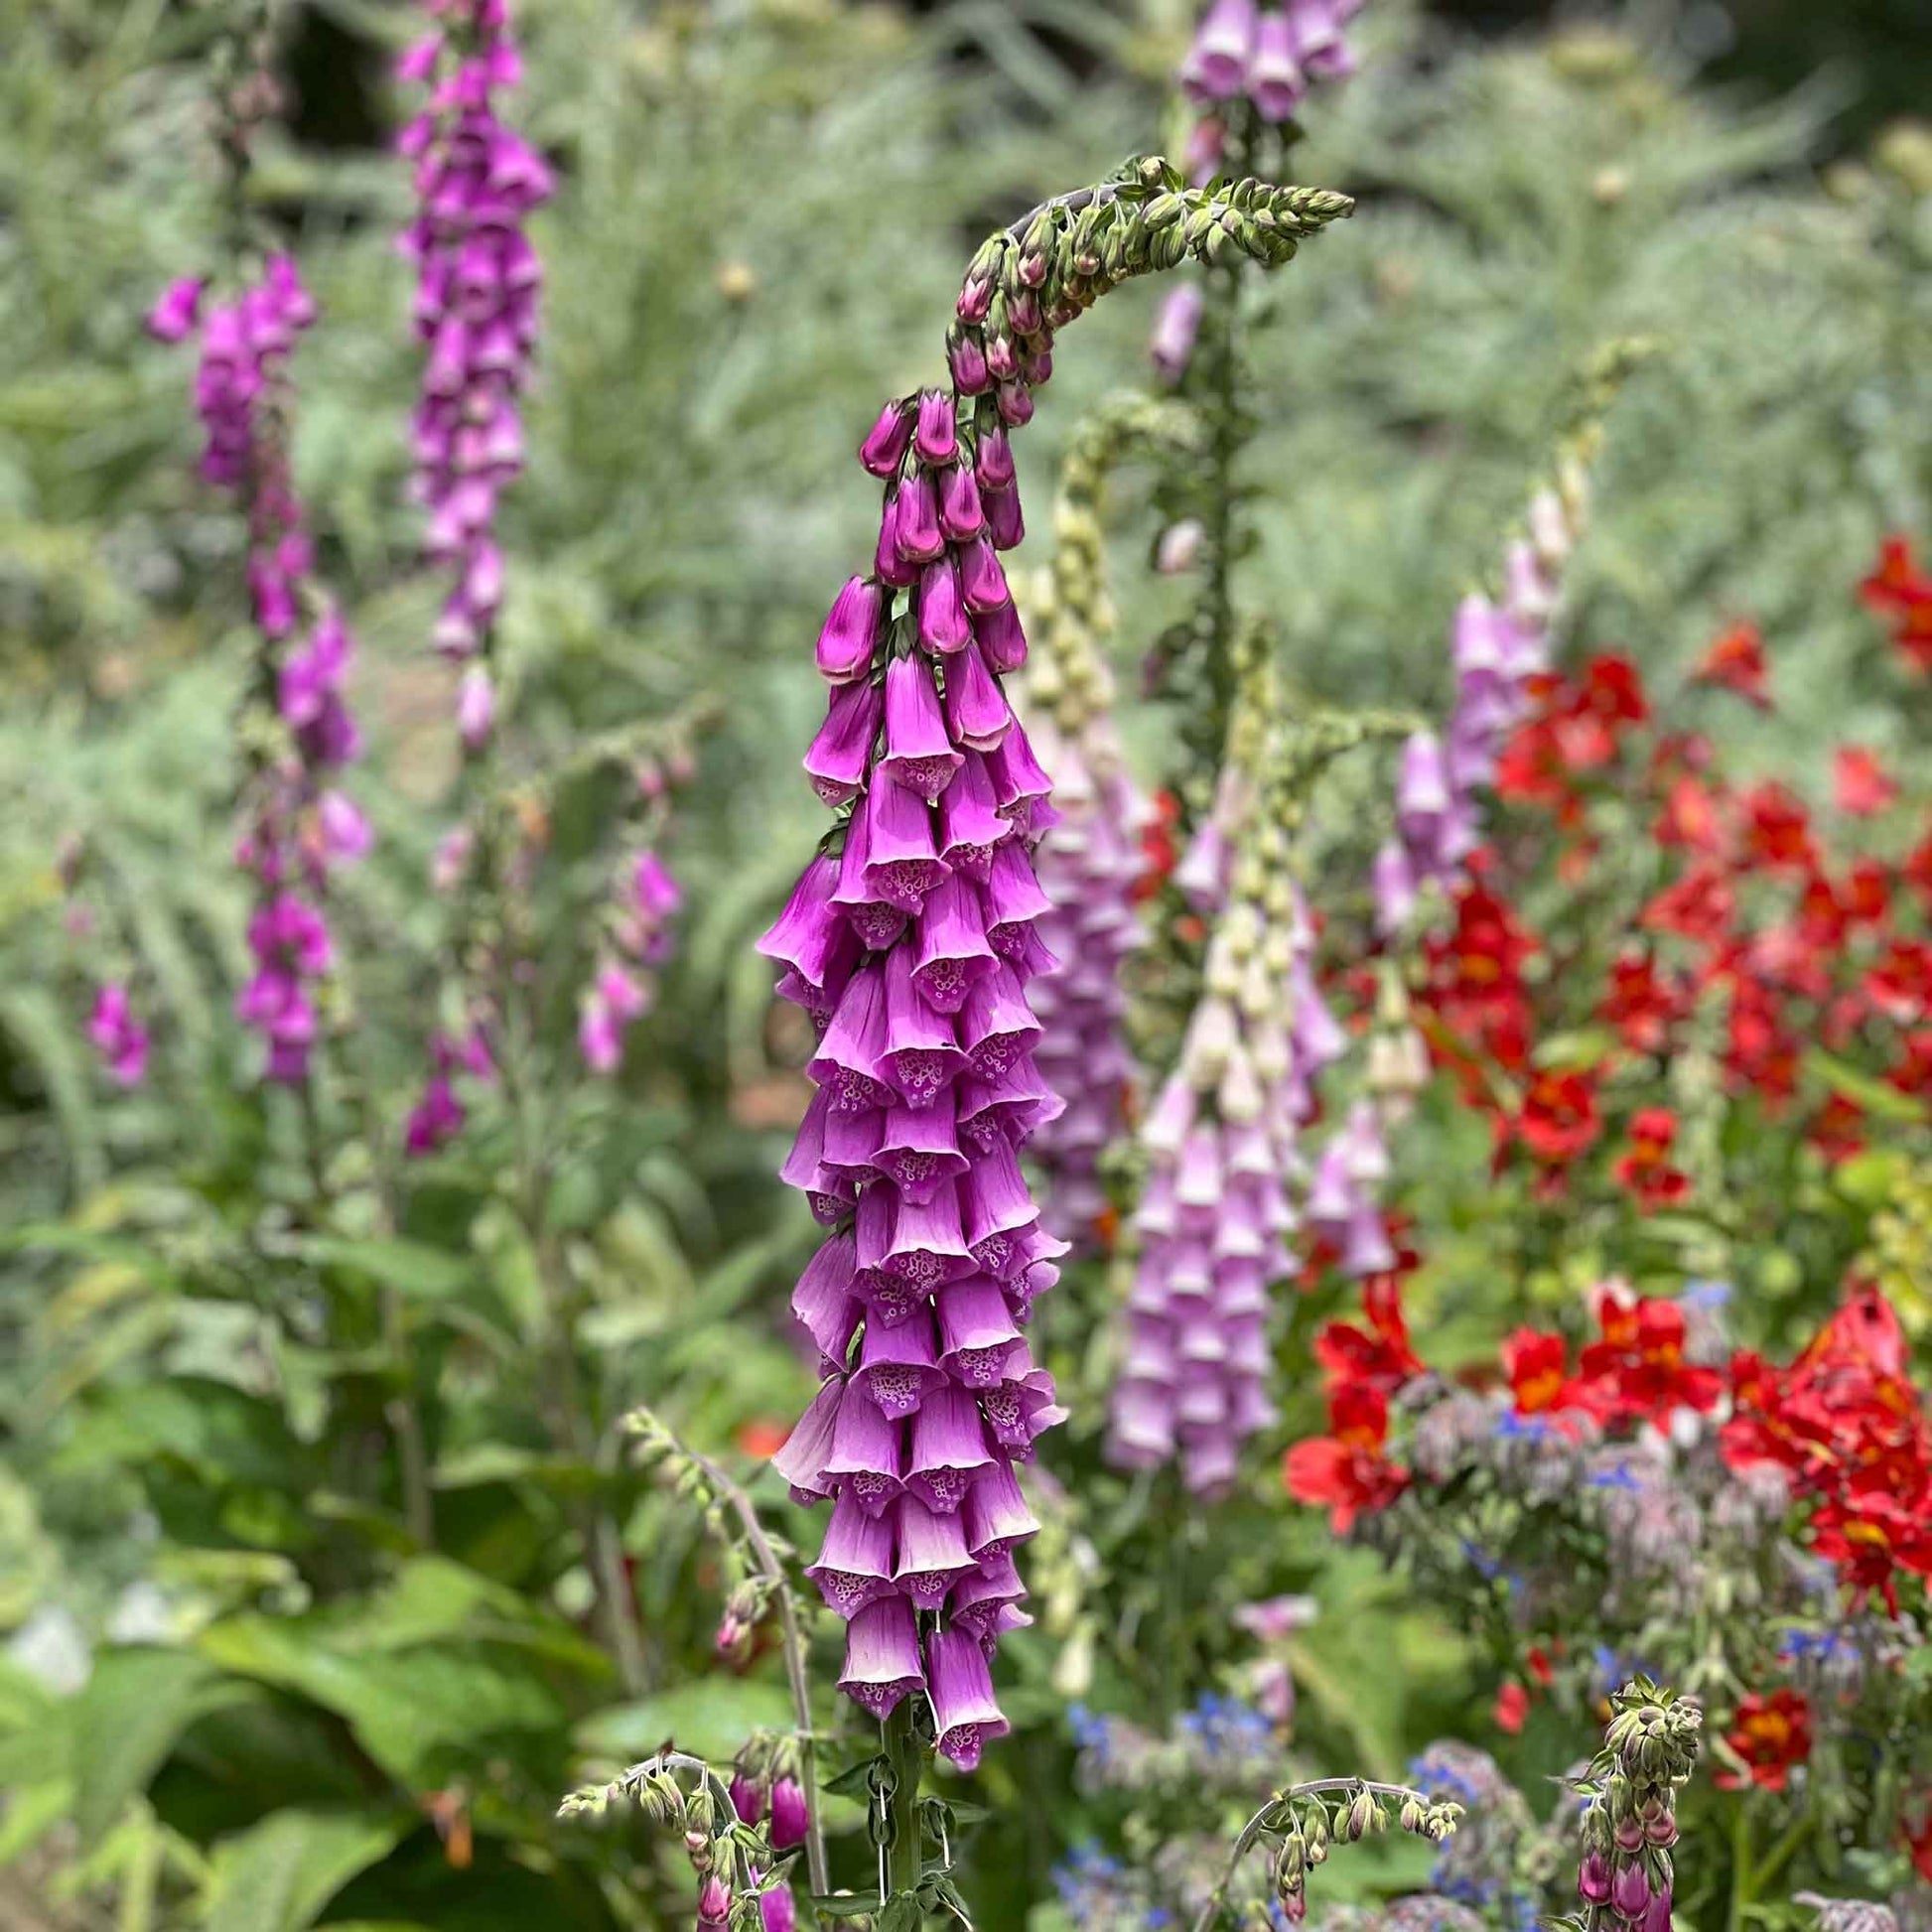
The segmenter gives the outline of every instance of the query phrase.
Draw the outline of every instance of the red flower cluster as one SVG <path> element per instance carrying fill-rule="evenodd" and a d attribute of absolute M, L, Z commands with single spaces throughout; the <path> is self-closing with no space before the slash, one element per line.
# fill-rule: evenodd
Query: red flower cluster
<path fill-rule="evenodd" d="M 1712 643 L 1693 675 L 1695 681 L 1729 690 L 1760 709 L 1771 709 L 1767 665 L 1762 634 L 1754 622 L 1740 621 L 1729 626 Z"/>
<path fill-rule="evenodd" d="M 1638 671 L 1629 659 L 1609 653 L 1590 658 L 1576 681 L 1553 675 L 1540 681 L 1538 712 L 1521 726 L 1500 757 L 1494 784 L 1500 798 L 1552 808 L 1565 820 L 1579 809 L 1573 775 L 1602 769 L 1617 758 L 1626 729 L 1649 719 L 1649 706 Z"/>
<path fill-rule="evenodd" d="M 1648 1107 L 1640 1109 L 1630 1118 L 1628 1150 L 1620 1156 L 1612 1170 L 1617 1182 L 1631 1193 L 1641 1211 L 1647 1213 L 1678 1203 L 1689 1193 L 1689 1177 L 1670 1161 L 1679 1123 L 1668 1108 Z"/>
<path fill-rule="evenodd" d="M 1790 1367 L 1780 1369 L 1741 1351 L 1730 1366 L 1734 1416 L 1723 1432 L 1724 1452 L 1733 1467 L 1772 1465 L 1785 1471 L 1798 1497 L 1810 1506 L 1811 1546 L 1835 1564 L 1841 1579 L 1861 1603 L 1874 1591 L 1896 1615 L 1898 1572 L 1932 1577 L 1932 1436 L 1907 1373 L 1906 1345 L 1895 1314 L 1876 1288 L 1858 1288 Z"/>
<path fill-rule="evenodd" d="M 1426 951 L 1428 978 L 1419 1003 L 1440 1021 L 1451 1039 L 1437 1038 L 1438 1055 L 1453 1062 L 1456 1050 L 1479 1052 L 1507 1071 L 1526 1066 L 1533 1018 L 1522 968 L 1539 950 L 1538 941 L 1520 924 L 1508 903 L 1484 882 L 1490 868 L 1481 855 L 1472 855 L 1470 879 L 1456 893 L 1453 903 L 1455 922 L 1449 934 L 1429 940 Z"/>
<path fill-rule="evenodd" d="M 1860 587 L 1863 601 L 1890 624 L 1894 643 L 1911 668 L 1921 674 L 1932 672 L 1932 580 L 1921 571 L 1905 538 L 1894 535 L 1883 542 L 1877 563 Z"/>
<path fill-rule="evenodd" d="M 1713 1779 L 1719 1788 L 1734 1790 L 1756 1786 L 1779 1793 L 1786 1789 L 1791 1768 L 1808 1760 L 1812 1747 L 1811 1713 L 1805 1696 L 1786 1686 L 1766 1695 L 1752 1693 L 1741 1699 L 1724 1743 L 1744 1765 L 1744 1771 L 1720 1770 Z"/>
<path fill-rule="evenodd" d="M 1314 1352 L 1326 1375 L 1330 1434 L 1292 1445 L 1283 1460 L 1283 1480 L 1288 1493 L 1300 1502 L 1328 1507 L 1334 1532 L 1346 1533 L 1359 1515 L 1387 1508 L 1407 1487 L 1410 1471 L 1388 1458 L 1389 1397 L 1425 1368 L 1411 1346 L 1395 1277 L 1374 1277 L 1365 1287 L 1366 1327 L 1340 1321 L 1327 1322 L 1316 1339 Z"/>

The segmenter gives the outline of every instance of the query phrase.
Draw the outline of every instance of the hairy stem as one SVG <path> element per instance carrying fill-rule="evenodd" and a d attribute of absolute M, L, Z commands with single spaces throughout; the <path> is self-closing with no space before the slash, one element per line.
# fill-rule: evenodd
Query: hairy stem
<path fill-rule="evenodd" d="M 884 1724 L 884 1748 L 892 1764 L 893 1788 L 890 1801 L 894 1833 L 888 1856 L 887 1898 L 916 1890 L 922 1874 L 923 1855 L 918 1803 L 925 1758 L 913 1725 L 913 1698 L 903 1698 Z"/>

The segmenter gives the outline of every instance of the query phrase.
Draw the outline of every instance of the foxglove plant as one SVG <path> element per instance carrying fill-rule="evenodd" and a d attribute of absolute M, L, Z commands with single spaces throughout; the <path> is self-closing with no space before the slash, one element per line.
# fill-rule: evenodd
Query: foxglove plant
<path fill-rule="evenodd" d="M 402 79 L 430 83 L 429 101 L 401 132 L 399 148 L 415 165 L 416 216 L 400 235 L 400 247 L 417 269 L 414 328 L 429 351 L 412 428 L 418 497 L 428 512 L 425 546 L 431 562 L 451 568 L 455 581 L 433 634 L 438 650 L 466 668 L 457 702 L 461 736 L 473 754 L 487 742 L 495 718 L 491 638 L 503 592 L 503 560 L 493 531 L 498 499 L 524 466 L 520 398 L 527 383 L 537 332 L 541 263 L 524 230 L 529 214 L 552 196 L 550 166 L 497 112 L 497 96 L 517 86 L 522 69 L 505 0 L 431 0 L 440 24 L 405 53 L 398 67 Z"/>
<path fill-rule="evenodd" d="M 1000 684 L 1025 663 L 1028 644 L 999 560 L 1025 533 L 1009 438 L 1051 373 L 1054 335 L 1126 278 L 1195 257 L 1279 261 L 1350 205 L 1340 196 L 1243 181 L 1211 193 L 1187 189 L 1167 162 L 1147 158 L 1097 186 L 1048 202 L 981 246 L 966 275 L 946 348 L 951 384 L 888 404 L 859 453 L 886 492 L 873 566 L 843 587 L 819 635 L 817 662 L 831 689 L 827 721 L 804 760 L 817 793 L 842 815 L 759 947 L 786 968 L 778 991 L 810 1013 L 821 1033 L 809 1070 L 817 1088 L 784 1171 L 832 1233 L 801 1279 L 792 1305 L 820 1351 L 828 1379 L 773 1463 L 799 1497 L 832 1503 L 823 1549 L 807 1573 L 848 1627 L 842 1690 L 888 1724 L 873 1805 L 882 1902 L 942 1882 L 926 1874 L 916 1800 L 927 1743 L 967 1768 L 1005 1728 L 989 1667 L 1001 1631 L 1025 1619 L 1014 1550 L 1035 1530 L 1015 1471 L 1058 1414 L 1051 1379 L 1034 1365 L 1023 1327 L 1066 1247 L 1043 1228 L 1015 1157 L 1031 1133 L 1059 1109 L 1031 1055 L 1039 1035 L 1027 984 L 1054 963 L 1035 927 L 1045 907 L 1031 850 L 1050 822 L 1047 779 Z"/>
<path fill-rule="evenodd" d="M 346 624 L 315 580 L 313 545 L 289 467 L 287 365 L 298 339 L 315 320 L 316 308 L 291 257 L 271 253 L 258 277 L 227 302 L 208 304 L 206 281 L 188 278 L 169 286 L 148 317 L 149 332 L 163 342 L 197 341 L 196 403 L 207 433 L 202 476 L 234 496 L 246 513 L 249 534 L 248 583 L 259 645 L 257 684 L 241 715 L 240 734 L 249 762 L 236 859 L 257 881 L 257 907 L 246 932 L 256 971 L 236 1001 L 238 1016 L 266 1039 L 268 1077 L 285 1083 L 305 1080 L 319 1026 L 315 995 L 334 965 L 335 950 L 323 900 L 331 870 L 364 855 L 371 841 L 367 821 L 334 779 L 359 752 L 359 735 L 343 694 L 353 648 Z"/>
<path fill-rule="evenodd" d="M 1053 512 L 1054 557 L 1026 600 L 1035 644 L 1020 705 L 1052 785 L 1057 820 L 1035 850 L 1038 879 L 1051 906 L 1037 929 L 1061 967 L 1037 982 L 1031 995 L 1042 1032 L 1035 1062 L 1066 1110 L 1039 1128 L 1032 1145 L 1033 1160 L 1051 1179 L 1050 1219 L 1079 1250 L 1091 1250 L 1109 1206 L 1099 1173 L 1100 1156 L 1126 1129 L 1135 1068 L 1121 1026 L 1127 999 L 1120 968 L 1146 936 L 1137 910 L 1148 869 L 1140 838 L 1154 809 L 1132 778 L 1114 718 L 1114 680 L 1103 650 L 1117 621 L 1105 589 L 1102 511 L 1106 478 L 1114 465 L 1137 447 L 1184 448 L 1193 438 L 1186 413 L 1130 395 L 1113 401 L 1083 427 L 1064 463 Z"/>

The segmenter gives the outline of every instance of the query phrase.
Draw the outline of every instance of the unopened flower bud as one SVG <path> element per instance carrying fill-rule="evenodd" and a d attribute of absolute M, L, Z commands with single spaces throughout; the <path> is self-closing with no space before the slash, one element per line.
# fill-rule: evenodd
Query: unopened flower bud
<path fill-rule="evenodd" d="M 1371 1795 L 1364 1790 L 1357 1795 L 1348 1808 L 1343 1829 L 1344 1835 L 1350 1843 L 1358 1842 L 1369 1832 L 1376 1809 Z"/>

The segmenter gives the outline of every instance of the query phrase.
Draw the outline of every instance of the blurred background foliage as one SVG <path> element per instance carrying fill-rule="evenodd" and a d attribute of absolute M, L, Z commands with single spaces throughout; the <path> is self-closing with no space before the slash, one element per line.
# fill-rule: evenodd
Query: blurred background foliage
<path fill-rule="evenodd" d="M 612 1464 L 610 1426 L 640 1399 L 748 1474 L 811 1386 L 781 1311 L 813 1230 L 774 1173 L 804 1088 L 751 946 L 820 827 L 794 765 L 819 702 L 805 640 L 870 532 L 851 451 L 883 396 L 932 378 L 960 261 L 991 221 L 1159 143 L 1191 11 L 1181 0 L 952 0 L 912 12 L 827 0 L 549 0 L 526 9 L 523 121 L 559 164 L 562 190 L 534 226 L 549 277 L 526 476 L 506 501 L 505 666 L 528 770 L 549 771 L 591 732 L 702 708 L 670 857 L 688 892 L 679 952 L 620 1084 L 550 1095 L 556 1153 L 535 1199 L 510 1185 L 514 1136 L 492 1121 L 370 1208 L 380 1136 L 343 1137 L 340 1173 L 311 1173 L 292 1098 L 256 1088 L 228 1022 L 247 899 L 230 862 L 231 715 L 249 671 L 239 524 L 198 483 L 187 364 L 139 328 L 168 277 L 221 270 L 227 221 L 201 65 L 220 10 L 169 0 L 0 0 L 0 1925 L 263 1931 L 676 1924 L 689 1883 L 637 1826 L 559 1828 L 551 1806 L 583 1770 L 677 1741 L 722 1752 L 786 1710 L 771 1658 L 704 1680 L 720 1579 L 696 1523 Z M 1780 695 L 1740 761 L 1821 789 L 1826 743 L 1847 736 L 1910 757 L 1851 591 L 1885 529 L 1926 529 L 1932 347 L 1932 134 L 1892 119 L 1925 91 L 1911 5 L 1642 6 L 1588 21 L 1372 0 L 1360 79 L 1320 97 L 1298 173 L 1361 198 L 1356 218 L 1258 296 L 1255 604 L 1277 614 L 1298 683 L 1323 698 L 1442 705 L 1448 623 L 1562 429 L 1593 345 L 1635 333 L 1659 347 L 1613 415 L 1572 620 L 1667 690 L 1722 622 L 1751 616 L 1770 637 Z M 354 702 L 373 742 L 355 781 L 379 834 L 345 907 L 361 1083 L 391 1139 L 418 1075 L 440 912 L 421 881 L 452 811 L 448 674 L 424 649 L 436 593 L 416 575 L 403 427 L 416 375 L 388 66 L 413 24 L 388 0 L 317 0 L 282 16 L 287 106 L 247 187 L 299 254 L 324 316 L 298 355 L 297 475 L 361 645 Z M 1279 1523 L 1242 1587 L 1313 1582 L 1327 1611 L 1301 1656 L 1307 1750 L 1381 1772 L 1470 1701 L 1457 1641 L 1307 1522 Z M 1034 504 L 1084 411 L 1141 372 L 1153 295 L 1136 292 L 1082 325 L 1020 463 Z M 611 799 L 594 773 L 557 788 L 542 930 L 559 985 L 580 979 Z M 80 1030 L 84 982 L 130 973 L 163 1023 L 152 1083 L 108 1101 Z M 1012 1646 L 1020 1739 L 987 1762 L 991 1803 L 1066 1786 L 1045 1641 Z M 1034 1804 L 978 1860 L 988 1924 L 1017 1924 L 1080 1820 Z M 620 1527 L 645 1651 L 627 1686 L 591 1630 L 587 1509 Z M 1150 639 L 1180 593 L 1145 574 L 1154 511 L 1130 477 L 1120 493 L 1119 596 Z M 391 1440 L 398 1401 L 421 1411 L 432 1456 L 434 1548 L 405 1524 Z M 1356 877 L 1365 773 L 1330 786 L 1323 846 L 1338 877 Z M 85 838 L 94 930 L 67 932 L 56 853 Z M 584 1375 L 577 1448 L 542 1422 L 560 1370 Z"/>

